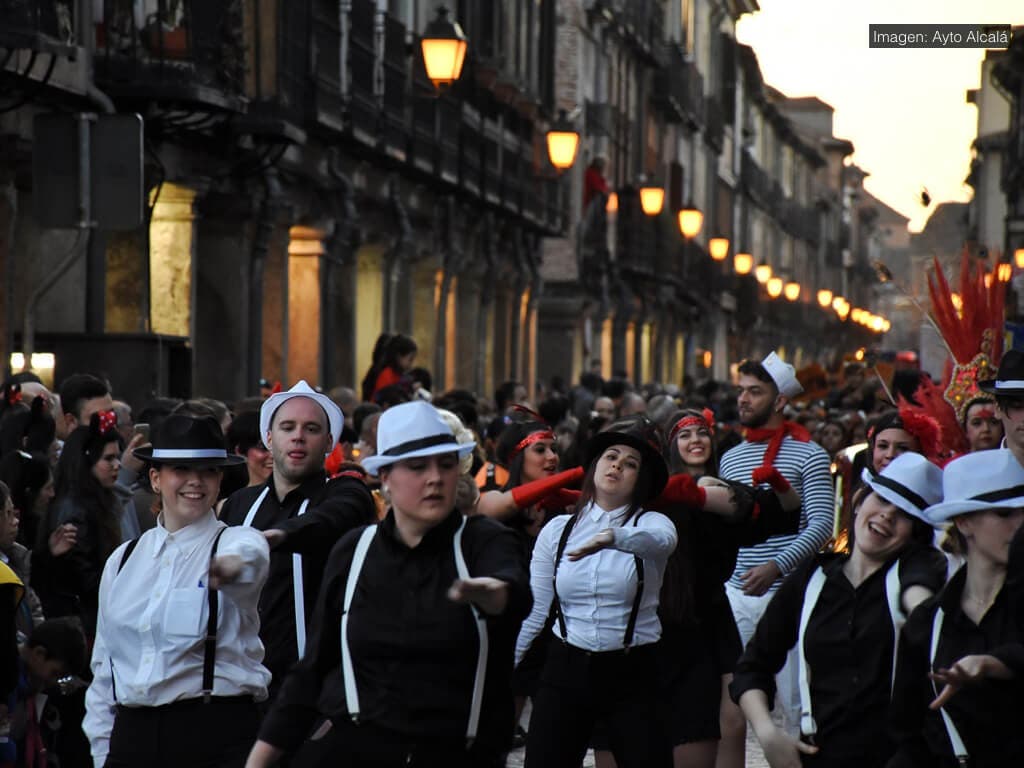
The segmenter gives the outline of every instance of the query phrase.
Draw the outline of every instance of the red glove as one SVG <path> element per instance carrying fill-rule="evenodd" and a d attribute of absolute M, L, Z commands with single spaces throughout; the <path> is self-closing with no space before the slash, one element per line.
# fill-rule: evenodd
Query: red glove
<path fill-rule="evenodd" d="M 564 512 L 566 508 L 575 506 L 578 502 L 581 495 L 581 491 L 562 488 L 555 491 L 540 501 L 540 506 L 546 511 L 554 513 L 559 513 Z"/>
<path fill-rule="evenodd" d="M 659 504 L 680 504 L 702 510 L 706 501 L 706 490 L 698 485 L 692 476 L 686 473 L 682 473 L 671 476 L 664 489 L 651 506 L 657 509 Z"/>
<path fill-rule="evenodd" d="M 572 469 L 513 488 L 511 492 L 516 508 L 522 509 L 533 505 L 555 492 L 577 482 L 582 479 L 585 473 L 582 467 Z"/>
<path fill-rule="evenodd" d="M 758 467 L 752 471 L 752 479 L 755 486 L 766 483 L 777 493 L 785 493 L 791 490 L 791 485 L 781 473 L 775 467 Z"/>

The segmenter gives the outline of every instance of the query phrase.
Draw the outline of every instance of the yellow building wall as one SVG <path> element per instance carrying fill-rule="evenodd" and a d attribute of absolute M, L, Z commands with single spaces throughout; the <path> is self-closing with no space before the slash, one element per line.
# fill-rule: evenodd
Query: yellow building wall
<path fill-rule="evenodd" d="M 190 337 L 192 291 L 193 211 L 194 191 L 181 185 L 166 183 L 160 187 L 160 193 L 155 205 L 150 226 L 150 292 L 152 331 L 156 333 Z"/>
<path fill-rule="evenodd" d="M 355 326 L 356 371 L 360 381 L 372 364 L 372 352 L 377 339 L 382 331 L 383 293 L 382 265 L 384 250 L 380 244 L 368 244 L 359 248 L 356 255 L 356 302 L 354 314 Z"/>
<path fill-rule="evenodd" d="M 289 315 L 288 336 L 288 371 L 290 381 L 303 379 L 312 385 L 320 385 L 321 315 L 321 296 L 320 279 L 324 249 L 323 242 L 324 233 L 311 228 L 293 227 L 290 233 L 288 268 L 288 311 Z"/>

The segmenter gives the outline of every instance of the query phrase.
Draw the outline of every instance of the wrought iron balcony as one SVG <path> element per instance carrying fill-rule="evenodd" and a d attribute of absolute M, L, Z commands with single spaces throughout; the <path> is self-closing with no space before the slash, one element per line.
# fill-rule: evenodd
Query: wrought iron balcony
<path fill-rule="evenodd" d="M 103 0 L 101 21 L 96 24 L 96 75 L 101 87 L 115 95 L 199 104 L 218 109 L 241 111 L 244 107 L 243 91 L 246 68 L 246 51 L 243 41 L 241 0 L 157 0 L 147 3 L 128 4 L 114 0 Z"/>
<path fill-rule="evenodd" d="M 702 77 L 694 64 L 686 60 L 684 52 L 677 44 L 665 47 L 666 64 L 655 73 L 652 95 L 652 101 L 663 110 L 668 118 L 675 122 L 685 122 L 695 128 L 703 124 L 705 108 Z"/>

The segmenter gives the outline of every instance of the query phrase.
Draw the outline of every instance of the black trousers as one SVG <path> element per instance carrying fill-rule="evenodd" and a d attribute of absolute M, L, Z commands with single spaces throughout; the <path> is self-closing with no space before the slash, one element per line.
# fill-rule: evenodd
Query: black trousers
<path fill-rule="evenodd" d="M 256 704 L 251 697 L 213 697 L 207 704 L 201 699 L 191 699 L 157 707 L 118 707 L 110 740 L 110 750 L 104 768 L 243 768 L 248 754 L 257 737 L 260 720 Z"/>
<path fill-rule="evenodd" d="M 525 768 L 578 768 L 586 752 L 595 725 L 599 720 L 607 729 L 605 742 L 614 755 L 619 768 L 672 768 L 671 745 L 659 717 L 660 696 L 658 683 L 659 647 L 655 645 L 635 647 L 626 652 L 590 653 L 561 642 L 554 642 L 549 645 L 546 663 L 537 694 L 534 699 L 527 738 Z"/>
<path fill-rule="evenodd" d="M 357 726 L 347 719 L 337 721 L 322 739 L 306 741 L 291 761 L 292 768 L 445 768 L 504 768 L 503 754 L 478 742 L 468 751 L 464 741 L 460 739 L 455 743 L 415 743 L 406 735 L 365 723 Z"/>

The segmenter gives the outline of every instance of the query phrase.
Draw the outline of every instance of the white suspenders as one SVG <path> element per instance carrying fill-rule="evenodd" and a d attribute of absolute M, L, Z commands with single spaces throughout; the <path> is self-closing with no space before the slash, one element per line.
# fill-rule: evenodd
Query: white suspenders
<path fill-rule="evenodd" d="M 964 766 L 968 765 L 968 754 L 958 730 L 944 707 L 939 710 L 952 748 L 959 765 Z M 944 619 L 944 613 L 942 607 L 938 605 L 933 621 L 929 657 L 929 670 L 934 668 L 937 649 Z M 938 696 L 938 690 L 933 680 L 932 686 Z"/>
<path fill-rule="evenodd" d="M 810 670 L 806 659 L 805 638 L 808 623 L 819 598 L 826 579 L 823 569 L 819 566 L 814 570 L 805 590 L 797 640 L 799 687 L 801 713 L 800 724 L 801 734 L 808 737 L 814 737 L 817 732 L 817 726 L 813 716 L 810 689 Z M 890 686 L 890 694 L 895 680 L 896 662 L 901 630 L 907 619 L 900 604 L 899 560 L 888 569 L 885 580 L 886 599 L 894 632 L 894 639 Z"/>
<path fill-rule="evenodd" d="M 340 638 L 343 671 L 347 708 L 354 723 L 358 724 L 360 715 L 360 705 L 347 635 L 350 609 L 356 586 L 370 545 L 377 531 L 378 525 L 371 525 L 363 531 L 356 546 L 346 582 L 341 619 Z M 486 620 L 477 607 L 471 604 L 479 639 L 478 657 L 469 718 L 466 733 L 467 742 L 471 744 L 476 737 L 481 710 L 489 647 Z M 470 578 L 462 550 L 462 535 L 466 521 L 465 516 L 453 538 L 454 556 L 458 577 L 464 580 Z"/>
<path fill-rule="evenodd" d="M 296 640 L 299 659 L 303 658 L 306 644 L 306 628 L 303 575 L 302 566 L 302 555 L 293 552 L 292 557 L 294 607 L 296 631 Z M 269 486 L 264 489 L 250 508 L 243 523 L 244 527 L 251 527 L 256 514 L 269 492 Z M 301 504 L 296 516 L 302 516 L 306 511 L 309 505 L 309 500 L 305 499 Z"/>

